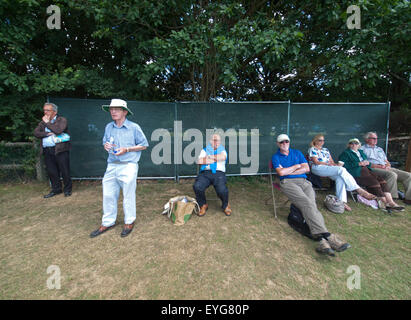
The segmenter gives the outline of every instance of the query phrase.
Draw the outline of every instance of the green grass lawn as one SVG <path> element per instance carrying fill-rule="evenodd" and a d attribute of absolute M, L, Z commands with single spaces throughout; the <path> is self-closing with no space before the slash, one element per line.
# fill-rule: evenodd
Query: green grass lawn
<path fill-rule="evenodd" d="M 322 203 L 327 192 L 317 192 L 318 206 L 323 214 L 329 230 L 341 236 L 351 244 L 352 248 L 333 257 L 324 256 L 315 252 L 317 243 L 299 234 L 288 226 L 287 219 L 290 203 L 276 190 L 276 198 L 279 205 L 278 219 L 274 219 L 270 186 L 266 178 L 229 178 L 230 201 L 234 214 L 229 218 L 223 214 L 213 188 L 208 188 L 209 209 L 204 217 L 193 216 L 184 226 L 175 226 L 161 213 L 166 200 L 177 195 L 193 195 L 192 186 L 193 180 L 182 180 L 179 184 L 169 181 L 141 181 L 137 189 L 137 220 L 133 232 L 126 238 L 120 238 L 123 221 L 122 202 L 119 201 L 118 226 L 93 240 L 88 235 L 100 225 L 102 213 L 102 192 L 101 181 L 74 182 L 73 195 L 69 198 L 59 195 L 50 199 L 42 199 L 49 189 L 45 183 L 4 184 L 0 186 L 0 299 L 285 299 L 410 299 L 410 245 L 411 207 L 407 206 L 405 211 L 391 215 L 349 201 L 353 211 L 337 215 L 326 210 Z M 53 265 L 58 266 L 61 274 L 61 289 L 48 289 L 47 282 L 54 273 L 47 274 L 47 268 Z M 361 288 L 350 290 L 347 286 L 347 280 L 351 275 L 346 269 L 354 265 L 359 267 Z"/>

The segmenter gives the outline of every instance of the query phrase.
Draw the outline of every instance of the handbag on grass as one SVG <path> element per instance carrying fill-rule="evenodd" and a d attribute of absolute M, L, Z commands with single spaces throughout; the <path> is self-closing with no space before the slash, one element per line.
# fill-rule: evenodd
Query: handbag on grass
<path fill-rule="evenodd" d="M 166 214 L 171 220 L 174 224 L 179 226 L 185 224 L 191 217 L 192 213 L 199 210 L 199 206 L 195 199 L 187 196 L 177 196 L 172 198 L 168 201 L 164 207 L 162 214 Z"/>
<path fill-rule="evenodd" d="M 288 224 L 295 230 L 305 236 L 315 241 L 320 241 L 322 237 L 315 237 L 312 235 L 308 225 L 305 220 L 300 209 L 292 203 L 291 202 L 290 208 L 290 212 L 288 216 Z"/>
<path fill-rule="evenodd" d="M 345 210 L 344 203 L 334 195 L 327 195 L 324 201 L 325 207 L 332 212 L 338 214 L 344 213 Z"/>

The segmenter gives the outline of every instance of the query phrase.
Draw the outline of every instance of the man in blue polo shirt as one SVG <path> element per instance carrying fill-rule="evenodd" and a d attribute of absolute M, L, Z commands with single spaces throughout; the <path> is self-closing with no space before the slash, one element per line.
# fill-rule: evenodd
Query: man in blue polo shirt
<path fill-rule="evenodd" d="M 315 195 L 312 185 L 307 179 L 306 173 L 310 170 L 306 159 L 300 151 L 290 148 L 290 140 L 287 134 L 280 134 L 277 138 L 278 151 L 272 157 L 272 164 L 280 178 L 280 185 L 281 189 L 294 205 L 298 207 L 308 225 L 313 236 L 320 238 L 319 246 L 316 250 L 321 253 L 325 253 L 332 256 L 335 255 L 334 250 L 339 251 L 343 251 L 351 247 L 349 244 L 342 241 L 334 234 L 329 233 L 325 225 L 323 216 L 316 206 Z"/>
<path fill-rule="evenodd" d="M 132 231 L 136 217 L 136 189 L 138 169 L 138 162 L 141 156 L 141 151 L 146 149 L 149 146 L 147 140 L 139 125 L 125 118 L 128 113 L 132 114 L 127 105 L 126 101 L 119 99 L 112 99 L 110 105 L 102 105 L 103 110 L 110 112 L 113 121 L 106 125 L 103 141 L 103 145 L 105 149 L 109 154 L 107 168 L 103 180 L 103 210 L 102 225 L 90 234 L 92 238 L 101 234 L 115 226 L 117 214 L 117 202 L 121 188 L 123 193 L 124 226 L 121 234 L 122 238 L 128 235 Z"/>

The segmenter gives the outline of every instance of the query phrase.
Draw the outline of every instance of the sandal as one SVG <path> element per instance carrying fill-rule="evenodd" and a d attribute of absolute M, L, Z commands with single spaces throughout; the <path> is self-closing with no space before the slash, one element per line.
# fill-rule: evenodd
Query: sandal
<path fill-rule="evenodd" d="M 405 210 L 405 208 L 401 206 L 386 206 L 386 209 L 388 209 L 401 212 Z"/>
<path fill-rule="evenodd" d="M 369 200 L 373 200 L 377 199 L 377 196 L 374 195 L 361 188 L 356 190 L 358 194 L 365 198 L 365 199 Z"/>
<path fill-rule="evenodd" d="M 344 209 L 348 211 L 352 211 L 352 210 L 345 202 L 344 204 Z"/>

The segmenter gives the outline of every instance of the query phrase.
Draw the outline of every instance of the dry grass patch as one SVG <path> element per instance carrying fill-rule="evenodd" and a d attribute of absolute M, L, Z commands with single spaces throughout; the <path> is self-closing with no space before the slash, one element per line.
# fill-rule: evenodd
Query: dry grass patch
<path fill-rule="evenodd" d="M 192 186 L 193 180 L 182 180 L 180 184 L 169 181 L 164 182 L 140 181 L 137 190 L 137 218 L 135 228 L 128 238 L 119 237 L 123 223 L 122 202 L 119 202 L 118 226 L 97 238 L 90 239 L 88 235 L 100 225 L 102 212 L 102 194 L 101 181 L 75 182 L 72 197 L 58 196 L 45 200 L 41 196 L 49 191 L 45 184 L 4 184 L 0 186 L 0 299 L 406 299 L 410 299 L 410 207 L 392 216 L 349 202 L 354 211 L 336 215 L 324 210 L 321 201 L 326 193 L 318 193 L 318 202 L 329 230 L 343 236 L 354 247 L 332 258 L 315 253 L 316 243 L 293 231 L 287 224 L 289 202 L 278 210 L 279 220 L 274 219 L 272 204 L 269 200 L 271 190 L 267 180 L 259 178 L 229 178 L 229 188 L 233 215 L 227 218 L 221 210 L 220 203 L 212 188 L 208 188 L 209 209 L 204 217 L 193 216 L 183 227 L 174 226 L 167 217 L 160 214 L 166 201 L 171 197 L 182 194 L 193 196 Z M 357 264 L 361 269 L 361 290 L 350 291 L 347 287 L 347 267 Z M 45 284 L 49 276 L 46 271 L 51 264 L 61 267 L 61 290 L 49 290 Z M 286 199 L 277 191 L 277 203 L 283 204 Z"/>

